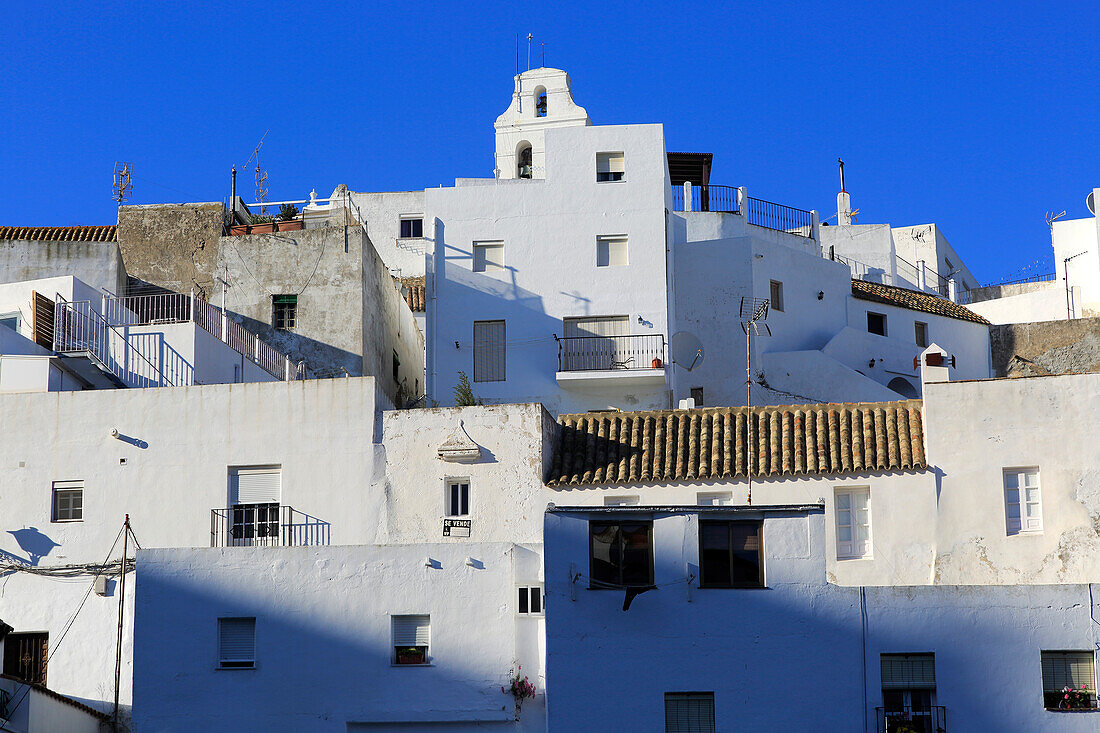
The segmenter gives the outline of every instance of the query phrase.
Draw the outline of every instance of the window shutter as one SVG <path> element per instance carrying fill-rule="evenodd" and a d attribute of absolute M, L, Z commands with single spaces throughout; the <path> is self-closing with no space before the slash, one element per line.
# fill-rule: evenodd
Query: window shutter
<path fill-rule="evenodd" d="M 506 373 L 506 335 L 505 320 L 497 321 L 479 321 L 474 323 L 474 382 L 504 381 Z"/>
<path fill-rule="evenodd" d="M 713 693 L 665 693 L 665 733 L 711 733 L 715 732 L 714 703 Z"/>
<path fill-rule="evenodd" d="M 281 494 L 281 469 L 240 469 L 230 474 L 230 504 L 246 504 L 279 503 Z"/>
<path fill-rule="evenodd" d="M 398 647 L 428 646 L 430 634 L 430 616 L 426 615 L 393 616 L 393 646 Z"/>
<path fill-rule="evenodd" d="M 221 618 L 219 622 L 219 656 L 221 663 L 231 663 L 254 662 L 255 656 L 255 618 Z"/>
<path fill-rule="evenodd" d="M 935 675 L 934 654 L 916 654 L 912 655 L 890 654 L 883 654 L 880 658 L 882 689 L 936 689 Z"/>
<path fill-rule="evenodd" d="M 1087 685 L 1091 695 L 1096 693 L 1094 666 L 1094 657 L 1092 652 L 1083 651 L 1081 652 L 1071 651 L 1069 652 L 1042 652 L 1042 666 L 1043 686 L 1045 692 L 1057 692 L 1068 686 L 1080 689 L 1082 685 Z"/>

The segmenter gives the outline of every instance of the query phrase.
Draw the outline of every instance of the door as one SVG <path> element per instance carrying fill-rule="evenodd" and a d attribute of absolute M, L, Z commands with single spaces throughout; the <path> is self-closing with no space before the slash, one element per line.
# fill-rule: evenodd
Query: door
<path fill-rule="evenodd" d="M 634 357 L 628 354 L 629 330 L 629 319 L 625 316 L 608 316 L 610 317 L 564 318 L 564 340 L 562 358 L 562 371 L 627 369 L 638 368 L 643 365 L 634 364 Z"/>

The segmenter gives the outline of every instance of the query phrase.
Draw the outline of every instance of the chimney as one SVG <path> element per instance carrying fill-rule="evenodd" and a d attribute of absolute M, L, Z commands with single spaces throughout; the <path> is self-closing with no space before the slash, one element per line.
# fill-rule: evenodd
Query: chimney
<path fill-rule="evenodd" d="M 949 368 L 955 367 L 955 359 L 935 343 L 931 343 L 915 360 L 914 367 L 919 369 L 922 386 L 932 382 L 943 382 L 950 381 Z"/>
<path fill-rule="evenodd" d="M 851 225 L 852 221 L 850 195 L 845 191 L 844 168 L 844 164 L 842 159 L 838 158 L 841 182 L 841 189 L 837 196 L 837 216 L 839 225 Z"/>

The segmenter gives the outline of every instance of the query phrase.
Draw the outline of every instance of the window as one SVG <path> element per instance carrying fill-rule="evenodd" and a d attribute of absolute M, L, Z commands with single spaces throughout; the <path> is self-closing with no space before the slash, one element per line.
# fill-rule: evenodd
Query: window
<path fill-rule="evenodd" d="M 474 382 L 482 382 L 505 381 L 506 375 L 506 354 L 505 343 L 506 331 L 504 319 L 495 321 L 475 321 L 473 325 L 473 362 Z"/>
<path fill-rule="evenodd" d="M 1079 690 L 1085 685 L 1089 694 L 1088 707 L 1096 707 L 1096 690 L 1094 653 L 1090 651 L 1041 651 L 1041 661 L 1044 703 L 1045 708 L 1063 708 L 1071 706 L 1065 700 L 1064 687 L 1070 687 Z"/>
<path fill-rule="evenodd" d="M 919 321 L 914 323 L 915 329 L 915 341 L 916 345 L 922 348 L 926 348 L 928 345 L 927 332 L 927 324 Z"/>
<path fill-rule="evenodd" d="M 14 313 L 0 314 L 0 327 L 6 327 L 17 332 L 19 331 L 20 317 L 19 313 Z"/>
<path fill-rule="evenodd" d="M 542 587 L 537 585 L 535 586 L 522 586 L 518 588 L 518 599 L 517 612 L 521 615 L 543 615 L 543 600 Z"/>
<path fill-rule="evenodd" d="M 762 532 L 762 521 L 701 521 L 699 525 L 701 578 L 700 587 L 711 588 L 764 587 L 764 569 L 761 536 Z"/>
<path fill-rule="evenodd" d="M 281 467 L 275 466 L 233 468 L 229 470 L 229 516 L 227 546 L 278 545 L 280 538 Z"/>
<path fill-rule="evenodd" d="M 290 294 L 272 295 L 272 310 L 273 308 L 272 324 L 275 329 L 285 330 L 295 328 L 297 319 L 297 295 Z"/>
<path fill-rule="evenodd" d="M 408 218 L 402 217 L 400 221 L 400 238 L 406 239 L 409 238 L 423 238 L 423 219 L 419 217 L 414 218 L 410 217 Z"/>
<path fill-rule="evenodd" d="M 487 272 L 502 271 L 504 267 L 504 242 L 474 242 L 473 247 L 473 272 Z"/>
<path fill-rule="evenodd" d="M 399 665 L 424 665 L 429 663 L 430 625 L 430 615 L 396 615 L 391 617 L 392 627 L 392 638 L 394 654 L 392 663 Z"/>
<path fill-rule="evenodd" d="M 400 361 L 396 350 L 392 350 L 392 373 L 394 382 L 399 383 L 400 379 L 399 373 L 400 369 Z"/>
<path fill-rule="evenodd" d="M 640 501 L 640 497 L 636 495 L 629 495 L 625 496 L 615 496 L 605 497 L 604 502 L 604 506 L 633 506 L 638 505 Z"/>
<path fill-rule="evenodd" d="M 83 517 L 83 481 L 54 481 L 53 485 L 52 508 L 52 522 L 59 522 L 82 521 Z"/>
<path fill-rule="evenodd" d="M 1042 532 L 1041 494 L 1039 480 L 1039 468 L 1011 468 L 1003 470 L 1006 514 L 1006 528 L 1009 535 L 1030 532 Z"/>
<path fill-rule="evenodd" d="M 446 516 L 465 516 L 469 514 L 469 483 L 468 479 L 452 479 L 447 481 L 446 512 Z"/>
<path fill-rule="evenodd" d="M 884 710 L 888 730 L 900 730 L 903 722 L 918 731 L 932 731 L 937 729 L 939 713 L 934 709 L 936 685 L 934 653 L 916 654 L 880 654 L 881 684 Z"/>
<path fill-rule="evenodd" d="M 699 492 L 697 495 L 697 503 L 702 506 L 723 506 L 732 504 L 732 492 Z"/>
<path fill-rule="evenodd" d="M 628 244 L 626 236 L 599 236 L 597 240 L 597 267 L 618 266 L 624 266 L 628 264 Z"/>
<path fill-rule="evenodd" d="M 702 407 L 704 404 L 704 387 L 692 387 L 690 390 L 690 398 L 694 401 L 694 407 Z"/>
<path fill-rule="evenodd" d="M 224 669 L 241 668 L 255 668 L 255 617 L 244 617 L 242 618 L 218 618 L 218 627 L 219 667 Z"/>
<path fill-rule="evenodd" d="M 529 143 L 522 143 L 517 152 L 517 177 L 521 179 L 531 179 L 533 167 L 532 164 L 532 149 Z"/>
<path fill-rule="evenodd" d="M 784 312 L 783 289 L 783 282 L 772 280 L 770 282 L 770 310 Z"/>
<path fill-rule="evenodd" d="M 49 655 L 48 632 L 38 633 L 9 633 L 4 640 L 3 674 L 39 684 L 46 685 L 47 662 Z"/>
<path fill-rule="evenodd" d="M 600 588 L 645 587 L 653 584 L 652 522 L 596 522 L 590 523 L 590 588 Z"/>
<path fill-rule="evenodd" d="M 886 320 L 886 315 L 881 313 L 867 312 L 867 329 L 869 333 L 885 336 L 887 335 Z"/>
<path fill-rule="evenodd" d="M 623 180 L 625 172 L 625 165 L 624 154 L 621 152 L 603 152 L 596 155 L 596 178 L 597 182 L 611 182 Z"/>
<path fill-rule="evenodd" d="M 715 733 L 714 692 L 679 692 L 677 693 L 665 693 L 665 733 Z"/>
<path fill-rule="evenodd" d="M 851 559 L 869 557 L 871 553 L 869 501 L 869 489 L 844 489 L 836 491 L 835 500 L 837 547 L 837 559 Z"/>
<path fill-rule="evenodd" d="M 560 357 L 560 367 L 562 371 L 626 369 L 640 367 L 630 349 L 631 338 L 626 338 L 630 333 L 630 322 L 627 316 L 586 318 L 563 318 L 564 339 Z"/>

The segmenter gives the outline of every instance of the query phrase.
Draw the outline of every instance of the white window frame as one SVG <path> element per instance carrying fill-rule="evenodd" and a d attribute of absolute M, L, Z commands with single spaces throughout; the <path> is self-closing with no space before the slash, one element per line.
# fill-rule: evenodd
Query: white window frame
<path fill-rule="evenodd" d="M 784 290 L 782 281 L 770 280 L 769 289 L 769 309 L 775 311 L 784 312 Z M 778 298 L 773 297 L 778 292 Z"/>
<path fill-rule="evenodd" d="M 256 617 L 219 617 L 217 621 L 218 627 L 217 649 L 218 669 L 225 670 L 255 669 L 256 665 L 255 642 L 255 635 Z M 230 659 L 223 656 L 222 642 L 223 622 L 230 621 L 252 621 L 252 653 L 249 658 Z"/>
<path fill-rule="evenodd" d="M 399 217 L 398 239 L 402 239 L 406 240 L 413 239 L 423 239 L 424 218 L 422 214 L 404 214 Z M 401 235 L 401 228 L 404 221 L 417 221 L 418 219 L 421 223 L 421 235 L 405 237 Z"/>
<path fill-rule="evenodd" d="M 505 244 L 503 240 L 475 241 L 472 246 L 472 263 L 471 267 L 473 272 L 501 272 L 506 269 L 505 260 Z M 499 255 L 490 260 L 489 255 L 490 250 L 499 251 Z"/>
<path fill-rule="evenodd" d="M 391 633 L 390 656 L 391 665 L 403 667 L 421 667 L 432 666 L 431 644 L 431 614 L 394 614 L 390 616 L 391 622 Z M 409 619 L 407 618 L 426 619 L 426 635 L 425 644 L 402 644 L 401 647 L 418 646 L 425 646 L 424 662 L 417 664 L 398 664 L 397 657 L 396 628 L 398 619 Z"/>
<path fill-rule="evenodd" d="M 1039 466 L 1025 466 L 1023 467 L 1010 467 L 1002 469 L 1003 491 L 1005 510 L 1005 523 L 1007 535 L 1036 534 L 1043 532 L 1042 509 L 1042 496 Z M 1021 484 L 1021 479 L 1034 477 L 1034 486 L 1027 483 Z M 1028 506 L 1034 506 L 1036 511 L 1035 515 L 1028 515 Z M 1028 489 L 1034 489 L 1034 502 L 1027 495 Z M 1015 499 L 1011 496 L 1015 492 Z"/>
<path fill-rule="evenodd" d="M 470 501 L 471 497 L 470 486 L 470 480 L 466 477 L 448 477 L 444 483 L 444 516 L 449 517 L 470 517 Z M 461 489 L 459 490 L 457 511 L 452 511 L 457 508 L 454 508 L 452 500 L 453 489 L 456 487 L 465 487 L 466 510 L 465 514 L 460 511 L 462 507 L 462 500 Z"/>
<path fill-rule="evenodd" d="M 625 153 L 622 151 L 604 151 L 596 153 L 596 179 L 597 183 L 617 183 L 625 180 Z M 617 178 L 612 177 L 617 173 L 619 174 Z M 608 176 L 602 180 L 601 176 Z"/>
<path fill-rule="evenodd" d="M 51 489 L 51 523 L 68 523 L 84 521 L 84 503 L 83 498 L 84 480 L 65 480 L 63 481 L 53 481 Z M 75 492 L 79 492 L 80 502 L 80 517 L 71 517 L 73 510 L 71 499 L 68 507 L 69 517 L 63 518 L 59 515 L 59 509 L 58 504 L 59 492 Z"/>
<path fill-rule="evenodd" d="M 612 267 L 624 267 L 629 265 L 629 237 L 624 234 L 597 236 L 596 263 L 597 268 Z"/>
<path fill-rule="evenodd" d="M 869 487 L 838 487 L 834 493 L 834 506 L 837 556 L 837 560 L 868 559 L 873 558 L 871 503 Z M 864 505 L 863 509 L 866 513 L 866 525 L 858 524 L 855 513 L 857 500 L 862 500 Z M 866 540 L 858 540 L 858 531 L 862 526 L 866 531 Z M 842 532 L 846 527 L 849 531 L 850 540 L 841 540 Z M 857 551 L 857 545 L 865 542 L 864 552 Z M 848 522 L 843 522 L 844 512 L 848 517 Z M 846 500 L 847 506 L 841 507 Z"/>
<path fill-rule="evenodd" d="M 516 616 L 527 617 L 540 617 L 545 615 L 545 594 L 543 585 L 540 583 L 531 583 L 517 586 L 517 592 L 515 597 L 517 601 L 516 612 Z M 531 590 L 538 590 L 539 607 L 539 611 L 532 611 L 531 596 Z M 522 596 L 526 596 L 528 611 L 522 611 L 520 604 Z"/>

